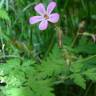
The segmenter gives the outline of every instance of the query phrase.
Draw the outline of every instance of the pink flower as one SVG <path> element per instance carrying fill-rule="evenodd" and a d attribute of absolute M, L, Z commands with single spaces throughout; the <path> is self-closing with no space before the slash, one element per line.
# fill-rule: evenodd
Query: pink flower
<path fill-rule="evenodd" d="M 54 2 L 50 2 L 47 8 L 47 10 L 45 10 L 45 6 L 41 3 L 39 3 L 39 4 L 34 7 L 36 8 L 34 8 L 37 13 L 41 15 L 40 16 L 36 16 L 30 17 L 29 22 L 31 23 L 29 24 L 34 24 L 40 22 L 39 27 L 40 30 L 44 30 L 47 29 L 48 25 L 48 22 L 55 23 L 57 23 L 59 19 L 59 17 L 60 17 L 58 13 L 52 13 L 52 12 L 56 6 L 56 3 Z"/>

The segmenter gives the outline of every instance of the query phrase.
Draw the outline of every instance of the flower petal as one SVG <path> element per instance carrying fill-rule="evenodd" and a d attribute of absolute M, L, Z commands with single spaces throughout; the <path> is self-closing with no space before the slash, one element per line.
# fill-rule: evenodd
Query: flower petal
<path fill-rule="evenodd" d="M 42 21 L 42 16 L 32 16 L 34 17 L 30 17 L 29 22 L 30 24 L 34 24 L 39 22 Z"/>
<path fill-rule="evenodd" d="M 58 22 L 58 21 L 60 17 L 58 13 L 54 13 L 50 15 L 48 21 L 54 23 Z"/>
<path fill-rule="evenodd" d="M 56 6 L 57 5 L 56 2 L 53 2 L 49 3 L 49 4 L 47 8 L 47 13 L 50 14 Z"/>
<path fill-rule="evenodd" d="M 43 30 L 47 29 L 48 25 L 48 21 L 47 20 L 43 20 L 39 25 L 39 29 L 42 30 Z"/>
<path fill-rule="evenodd" d="M 45 12 L 45 7 L 42 3 L 38 3 L 40 4 L 36 5 L 34 9 L 35 9 L 35 11 L 41 15 L 43 15 Z"/>

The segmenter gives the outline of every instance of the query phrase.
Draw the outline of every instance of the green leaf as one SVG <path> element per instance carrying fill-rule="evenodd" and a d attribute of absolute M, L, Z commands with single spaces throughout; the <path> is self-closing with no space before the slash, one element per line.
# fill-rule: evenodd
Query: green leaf
<path fill-rule="evenodd" d="M 7 12 L 3 9 L 0 9 L 0 19 L 6 20 L 10 20 L 10 19 Z"/>
<path fill-rule="evenodd" d="M 6 90 L 5 91 L 6 96 L 32 96 L 30 95 L 34 96 L 35 94 L 29 89 L 31 88 L 25 87 L 22 87 L 18 88 L 9 88 Z"/>
<path fill-rule="evenodd" d="M 75 63 L 71 64 L 70 69 L 70 71 L 75 73 L 76 72 L 80 72 L 82 69 L 84 65 L 83 63 L 78 63 L 74 64 Z"/>
<path fill-rule="evenodd" d="M 73 78 L 73 82 L 77 85 L 84 89 L 86 88 L 86 81 L 81 74 L 72 74 L 71 77 L 72 80 Z"/>
<path fill-rule="evenodd" d="M 44 60 L 43 61 L 41 65 L 39 67 L 41 68 L 38 68 L 42 71 L 41 72 L 39 75 L 42 77 L 53 76 L 59 75 L 59 74 L 63 72 L 65 67 L 64 66 L 64 60 L 61 55 L 61 52 L 57 46 L 55 46 L 52 51 L 52 53 L 50 53 L 48 58 Z M 42 75 L 43 76 L 41 76 L 41 75 Z"/>
<path fill-rule="evenodd" d="M 89 79 L 96 82 L 96 68 L 93 68 L 86 70 L 83 74 Z"/>

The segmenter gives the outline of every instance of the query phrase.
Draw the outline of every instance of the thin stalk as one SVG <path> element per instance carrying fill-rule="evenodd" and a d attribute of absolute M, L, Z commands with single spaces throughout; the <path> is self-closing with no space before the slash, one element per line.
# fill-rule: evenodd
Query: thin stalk
<path fill-rule="evenodd" d="M 88 87 L 84 95 L 84 96 L 88 96 L 88 93 L 92 85 L 92 82 L 91 82 Z"/>

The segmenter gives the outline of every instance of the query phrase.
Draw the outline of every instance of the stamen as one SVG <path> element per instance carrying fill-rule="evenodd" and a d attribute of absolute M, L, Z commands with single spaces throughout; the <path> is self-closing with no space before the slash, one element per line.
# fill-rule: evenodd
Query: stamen
<path fill-rule="evenodd" d="M 45 19 L 49 19 L 49 17 L 46 13 L 44 16 Z"/>

